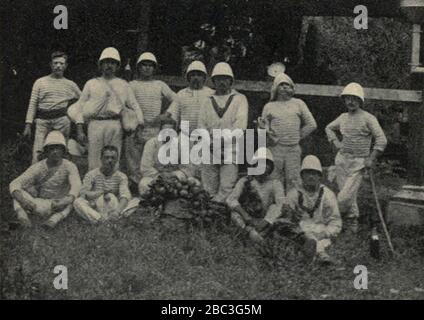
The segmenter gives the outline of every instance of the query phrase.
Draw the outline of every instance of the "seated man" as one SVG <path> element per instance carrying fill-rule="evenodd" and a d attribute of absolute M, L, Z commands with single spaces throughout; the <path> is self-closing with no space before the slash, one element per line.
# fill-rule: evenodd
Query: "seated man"
<path fill-rule="evenodd" d="M 271 152 L 265 148 L 259 148 L 252 161 L 266 160 L 266 168 L 264 174 L 244 177 L 239 180 L 226 200 L 227 204 L 232 211 L 231 216 L 232 221 L 238 226 L 248 232 L 251 239 L 257 242 L 263 242 L 263 237 L 257 232 L 264 230 L 266 226 L 273 224 L 281 214 L 282 207 L 285 201 L 283 184 L 277 179 L 270 178 L 270 176 L 274 168 L 274 161 Z"/>
<path fill-rule="evenodd" d="M 169 142 L 172 144 L 171 139 L 175 139 L 174 142 L 178 148 L 174 148 L 175 152 L 179 152 L 179 142 L 177 137 L 172 138 L 169 136 L 165 139 L 161 139 L 161 135 L 167 135 L 167 130 L 176 130 L 176 122 L 170 116 L 164 115 L 159 116 L 160 122 L 160 131 L 159 135 L 148 140 L 145 145 L 141 160 L 140 169 L 142 178 L 139 183 L 139 191 L 140 195 L 143 195 L 150 190 L 150 186 L 159 176 L 166 177 L 175 177 L 181 180 L 186 179 L 193 176 L 193 173 L 189 166 L 184 166 L 179 164 L 179 158 L 176 164 L 163 164 L 165 159 L 161 159 L 160 152 L 161 147 L 167 148 L 167 151 L 171 151 L 172 147 L 168 148 L 164 146 Z M 172 158 L 172 155 L 167 155 L 168 158 Z"/>
<path fill-rule="evenodd" d="M 128 179 L 126 175 L 117 169 L 119 154 L 117 147 L 111 145 L 107 145 L 102 148 L 101 155 L 101 167 L 89 171 L 84 178 L 82 187 L 79 198 L 75 200 L 74 207 L 77 213 L 85 219 L 93 223 L 109 220 L 116 220 L 123 216 L 128 216 L 137 209 L 139 201 L 137 198 L 132 198 L 128 185 Z"/>
<path fill-rule="evenodd" d="M 328 188 L 321 183 L 322 177 L 322 169 L 320 161 L 316 156 L 308 155 L 303 160 L 300 174 L 302 183 L 288 192 L 287 199 L 290 209 L 294 210 L 296 216 L 300 227 L 306 237 L 317 241 L 316 252 L 320 260 L 325 263 L 332 261 L 325 250 L 331 243 L 331 239 L 337 236 L 341 230 L 342 222 L 335 194 Z"/>
<path fill-rule="evenodd" d="M 72 203 L 78 195 L 81 187 L 81 181 L 77 167 L 71 162 L 63 158 L 66 152 L 66 143 L 63 134 L 59 131 L 54 130 L 47 135 L 43 148 L 43 153 L 47 158 L 30 166 L 23 174 L 10 183 L 10 192 L 13 198 L 14 209 L 21 224 L 26 227 L 31 227 L 31 222 L 28 217 L 28 213 L 35 213 L 49 219 L 43 225 L 50 227 L 54 227 L 58 222 L 67 217 L 72 209 Z"/>

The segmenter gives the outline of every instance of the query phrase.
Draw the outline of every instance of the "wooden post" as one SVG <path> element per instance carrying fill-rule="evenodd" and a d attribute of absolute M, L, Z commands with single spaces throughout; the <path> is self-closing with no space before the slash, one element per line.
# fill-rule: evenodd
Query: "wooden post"
<path fill-rule="evenodd" d="M 149 0 L 140 0 L 140 12 L 138 20 L 138 35 L 137 48 L 138 54 L 148 49 L 148 40 L 150 21 L 151 5 L 151 1 Z"/>
<path fill-rule="evenodd" d="M 424 185 L 424 127 L 423 123 L 424 115 L 424 102 L 414 105 L 410 105 L 408 112 L 409 126 L 408 153 L 408 183 L 418 185 Z M 424 90 L 424 74 L 420 73 L 412 73 L 410 78 L 411 84 L 411 88 L 417 90 Z"/>

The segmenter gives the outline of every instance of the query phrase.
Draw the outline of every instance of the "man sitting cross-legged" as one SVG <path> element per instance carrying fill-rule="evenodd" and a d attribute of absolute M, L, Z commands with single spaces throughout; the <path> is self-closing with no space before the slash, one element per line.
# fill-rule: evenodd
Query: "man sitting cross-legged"
<path fill-rule="evenodd" d="M 280 217 L 283 204 L 285 203 L 284 190 L 282 183 L 277 179 L 270 176 L 274 168 L 274 160 L 270 151 L 265 148 L 259 148 L 252 161 L 266 160 L 266 167 L 263 174 L 244 177 L 239 180 L 226 200 L 227 204 L 231 210 L 231 219 L 237 226 L 248 232 L 251 239 L 256 242 L 263 242 L 262 231 L 275 222 L 276 219 Z"/>
<path fill-rule="evenodd" d="M 77 167 L 71 162 L 63 158 L 66 152 L 66 143 L 63 134 L 59 131 L 51 131 L 47 136 L 43 148 L 43 152 L 47 158 L 32 165 L 20 176 L 11 182 L 9 188 L 13 199 L 14 209 L 21 224 L 26 227 L 31 227 L 31 222 L 27 213 L 34 213 L 42 216 L 48 218 L 44 225 L 50 227 L 54 227 L 58 222 L 67 217 L 72 208 L 72 203 L 78 195 L 81 186 L 81 182 Z"/>
<path fill-rule="evenodd" d="M 86 174 L 83 181 L 83 185 L 79 198 L 75 200 L 74 207 L 77 213 L 84 218 L 93 223 L 109 220 L 116 220 L 123 216 L 128 216 L 137 209 L 139 201 L 137 198 L 132 198 L 128 185 L 128 179 L 126 175 L 117 169 L 117 165 L 119 154 L 117 147 L 109 145 L 103 147 L 101 154 L 101 167 L 92 170 Z"/>

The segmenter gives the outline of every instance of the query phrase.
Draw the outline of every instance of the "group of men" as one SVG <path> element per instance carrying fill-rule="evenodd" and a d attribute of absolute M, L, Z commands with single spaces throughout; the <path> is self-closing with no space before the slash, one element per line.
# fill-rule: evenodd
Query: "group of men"
<path fill-rule="evenodd" d="M 258 122 L 260 128 L 266 130 L 268 148 L 261 147 L 255 152 L 254 161 L 266 160 L 266 169 L 263 174 L 240 178 L 236 156 L 239 145 L 233 135 L 221 135 L 225 145 L 233 145 L 231 161 L 212 161 L 208 164 L 171 165 L 160 163 L 158 155 L 161 146 L 169 141 L 160 137 L 161 128 L 178 130 L 180 135 L 189 135 L 196 129 L 204 129 L 212 136 L 214 129 L 245 130 L 248 124 L 248 99 L 233 88 L 235 78 L 231 66 L 224 62 L 218 62 L 212 70 L 211 79 L 215 90 L 204 85 L 209 73 L 201 61 L 193 61 L 186 70 L 187 87 L 175 93 L 162 81 L 153 79 L 158 63 L 155 56 L 149 52 L 142 53 L 137 61 L 137 78 L 129 83 L 116 75 L 121 63 L 119 52 L 114 48 L 110 47 L 103 50 L 97 64 L 101 75 L 88 81 L 81 92 L 76 84 L 63 76 L 67 65 L 67 55 L 61 52 L 53 52 L 51 63 L 52 74 L 38 79 L 34 84 L 27 113 L 24 137 L 32 137 L 32 124 L 35 120 L 35 127 L 32 166 L 10 184 L 10 190 L 18 220 L 27 227 L 32 224 L 27 214 L 36 213 L 46 218 L 45 225 L 53 227 L 74 209 L 82 217 L 93 223 L 129 215 L 137 208 L 139 200 L 130 193 L 129 181 L 138 185 L 139 195 L 143 195 L 158 176 L 165 175 L 182 179 L 197 177 L 215 201 L 226 203 L 232 211 L 231 217 L 234 223 L 247 232 L 252 240 L 260 243 L 271 225 L 295 221 L 295 228 L 291 228 L 292 234 L 301 234 L 301 243 L 310 247 L 324 260 L 329 259 L 325 249 L 342 229 L 342 223 L 347 230 L 357 232 L 359 212 L 356 199 L 365 168 L 371 167 L 388 142 L 375 116 L 363 110 L 364 90 L 358 83 L 350 83 L 342 92 L 341 99 L 348 110 L 326 127 L 327 138 L 338 150 L 335 161 L 337 182 L 340 190 L 337 196 L 327 187 L 322 184 L 323 172 L 319 158 L 309 154 L 301 161 L 302 152 L 299 143 L 317 128 L 316 121 L 305 103 L 294 97 L 295 85 L 288 75 L 282 73 L 274 78 L 269 101 L 264 107 Z M 88 171 L 82 182 L 76 165 L 65 158 L 69 141 L 71 122 L 75 123 L 77 143 L 88 147 Z M 253 213 L 243 206 L 243 193 L 247 190 L 255 192 L 262 205 Z M 123 113 L 129 114 L 133 125 L 126 125 Z M 181 121 L 188 121 L 190 127 L 179 131 Z M 165 112 L 161 111 L 164 100 L 171 104 Z M 120 159 L 123 163 L 124 172 L 120 171 Z M 198 142 L 190 140 L 190 146 Z M 340 142 L 337 132 L 343 137 Z"/>

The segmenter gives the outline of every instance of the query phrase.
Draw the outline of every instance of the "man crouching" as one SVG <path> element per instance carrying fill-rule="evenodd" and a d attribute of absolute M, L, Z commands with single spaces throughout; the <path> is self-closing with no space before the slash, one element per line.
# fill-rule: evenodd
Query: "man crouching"
<path fill-rule="evenodd" d="M 126 175 L 117 169 L 117 164 L 119 157 L 119 153 L 117 147 L 111 145 L 107 145 L 102 148 L 101 155 L 101 167 L 89 171 L 84 178 L 80 196 L 74 203 L 74 207 L 76 212 L 85 219 L 93 223 L 110 220 L 116 220 L 123 216 L 127 216 L 132 213 L 137 209 L 139 200 L 136 198 L 132 198 L 128 185 L 128 179 Z"/>
<path fill-rule="evenodd" d="M 301 170 L 301 185 L 297 186 L 289 191 L 287 195 L 288 206 L 297 213 L 300 228 L 306 237 L 317 242 L 316 249 L 316 253 L 320 262 L 327 263 L 334 262 L 325 250 L 331 243 L 331 239 L 336 237 L 341 231 L 342 222 L 335 194 L 328 188 L 321 183 L 322 177 L 322 169 L 320 161 L 316 156 L 308 155 L 303 159 Z"/>
<path fill-rule="evenodd" d="M 20 176 L 10 183 L 10 192 L 14 200 L 13 205 L 19 221 L 23 226 L 28 227 L 32 225 L 27 213 L 37 214 L 48 219 L 42 224 L 48 227 L 55 227 L 57 223 L 67 217 L 72 209 L 72 203 L 78 195 L 81 187 L 81 181 L 77 167 L 71 162 L 63 158 L 66 152 L 66 143 L 63 134 L 59 131 L 51 131 L 47 136 L 43 148 L 43 153 L 47 158 L 32 165 Z"/>

